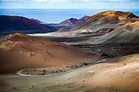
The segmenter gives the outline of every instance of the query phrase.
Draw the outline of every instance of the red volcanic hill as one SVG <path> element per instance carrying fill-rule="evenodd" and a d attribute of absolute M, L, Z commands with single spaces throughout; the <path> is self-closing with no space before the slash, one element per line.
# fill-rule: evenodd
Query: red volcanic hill
<path fill-rule="evenodd" d="M 1 65 L 0 69 L 0 73 L 6 73 L 15 72 L 21 69 L 29 68 L 33 68 L 37 67 L 37 68 L 41 67 L 60 66 L 68 64 L 76 63 L 89 60 L 94 60 L 98 58 L 98 55 L 96 54 L 86 52 L 77 48 L 73 47 L 58 43 L 48 41 L 33 37 L 23 34 L 17 33 L 13 33 L 1 38 L 0 41 L 0 65 Z"/>
<path fill-rule="evenodd" d="M 81 24 L 82 23 L 87 20 L 90 16 L 84 16 L 79 19 L 73 18 L 67 19 L 62 22 L 58 25 L 63 26 L 65 27 L 59 29 L 57 32 L 66 32 L 70 30 L 71 28 Z"/>
<path fill-rule="evenodd" d="M 84 16 L 79 19 L 73 18 L 67 19 L 61 22 L 59 25 L 64 26 L 68 26 L 73 27 L 78 25 L 82 23 L 88 19 L 89 18 L 91 17 L 89 16 Z"/>
<path fill-rule="evenodd" d="M 69 18 L 71 19 L 67 19 L 60 23 L 59 25 L 64 26 L 71 26 L 72 27 L 78 25 L 82 23 L 83 22 L 79 20 L 74 18 Z"/>
<path fill-rule="evenodd" d="M 90 16 L 86 16 L 86 15 L 82 17 L 79 19 L 79 20 L 83 22 L 90 18 Z"/>
<path fill-rule="evenodd" d="M 7 34 L 13 32 L 17 32 L 28 33 L 41 32 L 39 33 L 44 32 L 48 32 L 52 30 L 48 29 L 50 28 L 39 23 L 34 20 L 19 16 L 11 16 L 1 15 L 0 18 L 0 27 L 1 31 L 0 34 Z"/>

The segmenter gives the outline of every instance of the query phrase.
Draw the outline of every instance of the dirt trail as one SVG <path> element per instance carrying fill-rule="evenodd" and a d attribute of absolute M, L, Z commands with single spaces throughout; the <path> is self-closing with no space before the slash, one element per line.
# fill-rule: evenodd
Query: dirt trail
<path fill-rule="evenodd" d="M 30 68 L 17 71 L 16 73 L 22 76 L 28 76 L 32 75 L 30 76 L 35 75 L 43 75 L 57 73 L 64 72 L 75 69 L 86 66 L 88 66 L 96 64 L 103 63 L 110 59 L 111 58 L 105 58 L 100 60 L 94 61 L 90 61 L 73 64 L 71 64 L 63 66 L 52 67 L 40 68 Z"/>

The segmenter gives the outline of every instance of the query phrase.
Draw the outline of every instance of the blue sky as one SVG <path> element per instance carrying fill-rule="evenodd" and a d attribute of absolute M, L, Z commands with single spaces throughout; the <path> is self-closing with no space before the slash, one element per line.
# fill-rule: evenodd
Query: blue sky
<path fill-rule="evenodd" d="M 48 9 L 139 9 L 139 0 L 0 0 L 0 9 L 9 8 L 20 8 L 35 9 L 33 8 L 40 9 L 45 9 L 43 8 Z"/>

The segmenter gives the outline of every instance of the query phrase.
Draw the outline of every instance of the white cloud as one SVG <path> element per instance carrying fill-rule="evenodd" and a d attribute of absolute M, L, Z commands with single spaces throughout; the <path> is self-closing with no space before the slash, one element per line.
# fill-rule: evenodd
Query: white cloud
<path fill-rule="evenodd" d="M 0 0 L 0 8 L 17 8 L 15 7 L 20 8 L 63 8 L 63 9 L 67 8 L 71 9 L 69 8 L 77 8 L 79 9 L 81 8 L 98 9 L 96 8 L 101 9 L 118 9 L 116 8 L 121 9 L 119 8 L 123 9 L 127 9 L 134 8 L 138 9 L 139 5 L 138 7 L 139 0 Z"/>
<path fill-rule="evenodd" d="M 26 1 L 35 2 L 61 2 L 59 3 L 64 2 L 68 2 L 73 3 L 78 2 L 76 3 L 85 2 L 90 2 L 99 1 L 97 0 L 28 0 Z"/>
<path fill-rule="evenodd" d="M 104 2 L 102 1 L 107 2 L 112 2 L 121 1 L 119 2 L 128 1 L 132 1 L 130 0 L 0 0 L 3 2 L 38 2 L 36 3 L 40 2 L 38 3 L 49 2 L 57 2 L 61 3 L 62 2 L 66 2 L 75 3 L 75 2 L 79 3 L 92 2 Z"/>
<path fill-rule="evenodd" d="M 125 1 L 132 1 L 130 0 L 108 0 L 111 1 L 122 1 L 120 2 Z"/>
<path fill-rule="evenodd" d="M 66 2 L 68 0 L 29 0 L 27 1 L 36 2 Z"/>

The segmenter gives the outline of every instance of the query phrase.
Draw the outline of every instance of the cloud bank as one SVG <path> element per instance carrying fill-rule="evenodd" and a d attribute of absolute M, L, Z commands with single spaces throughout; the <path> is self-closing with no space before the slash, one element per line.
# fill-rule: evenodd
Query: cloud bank
<path fill-rule="evenodd" d="M 87 8 L 92 9 L 117 9 L 115 8 L 120 9 L 139 9 L 139 0 L 1 0 L 0 3 L 0 8 L 52 8 L 57 9 L 61 8 L 68 9 L 66 8 L 70 9 L 72 8 L 79 9 L 83 8 L 84 9 L 89 9 Z"/>
<path fill-rule="evenodd" d="M 3 2 L 79 2 L 77 3 L 82 2 L 121 2 L 132 1 L 130 0 L 0 0 Z M 134 1 L 138 1 L 136 0 L 131 0 Z"/>

